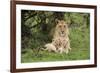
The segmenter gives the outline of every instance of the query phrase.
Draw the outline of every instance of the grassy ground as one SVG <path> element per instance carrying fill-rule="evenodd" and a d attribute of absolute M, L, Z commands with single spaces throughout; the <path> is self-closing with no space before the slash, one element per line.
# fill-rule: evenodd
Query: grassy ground
<path fill-rule="evenodd" d="M 70 41 L 72 50 L 67 54 L 63 53 L 63 54 L 56 53 L 45 51 L 42 50 L 38 52 L 34 50 L 33 52 L 33 50 L 28 48 L 29 49 L 24 49 L 25 51 L 25 53 L 22 53 L 21 58 L 21 62 L 25 63 L 28 62 L 28 63 L 33 62 L 40 62 L 55 61 L 60 61 L 75 60 L 85 60 L 90 58 L 90 49 L 88 48 L 90 48 L 89 44 L 90 44 L 89 40 L 90 42 L 89 38 L 90 40 L 89 36 L 90 38 L 89 33 L 89 29 L 84 29 L 86 30 L 82 31 L 78 29 L 70 29 Z"/>

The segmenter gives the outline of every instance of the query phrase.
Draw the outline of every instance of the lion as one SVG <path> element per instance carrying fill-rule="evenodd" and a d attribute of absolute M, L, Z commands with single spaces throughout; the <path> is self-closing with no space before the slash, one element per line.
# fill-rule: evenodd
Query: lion
<path fill-rule="evenodd" d="M 66 53 L 70 52 L 68 51 L 71 50 L 70 46 L 69 33 L 68 24 L 66 24 L 64 20 L 59 20 L 56 26 L 55 31 L 53 38 L 53 41 L 51 42 L 54 42 L 54 46 L 55 46 L 57 51 L 61 53 L 65 52 Z"/>
<path fill-rule="evenodd" d="M 55 29 L 53 37 L 52 42 L 45 45 L 46 49 L 44 50 L 52 51 L 57 53 L 61 53 L 62 55 L 63 52 L 67 54 L 69 51 L 70 50 L 71 50 L 70 46 L 69 33 L 68 24 L 66 24 L 64 20 L 59 20 L 56 22 L 58 22 L 55 28 Z"/>

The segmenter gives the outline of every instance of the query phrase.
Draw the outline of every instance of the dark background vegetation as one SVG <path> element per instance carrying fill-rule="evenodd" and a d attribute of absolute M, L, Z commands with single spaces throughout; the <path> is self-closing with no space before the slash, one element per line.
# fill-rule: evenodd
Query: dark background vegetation
<path fill-rule="evenodd" d="M 89 44 L 90 44 L 90 28 L 89 30 L 90 24 L 90 14 L 88 13 L 66 12 L 60 12 L 46 11 L 42 11 L 26 10 L 21 10 L 21 61 L 24 62 L 34 62 L 47 61 L 51 61 L 68 60 L 80 60 L 89 59 L 90 57 L 90 53 L 89 48 L 90 48 Z M 69 24 L 70 37 L 69 35 L 72 50 L 68 53 L 70 54 L 62 54 L 50 52 L 41 50 L 41 49 L 46 43 L 50 43 L 52 39 L 54 31 L 54 29 L 56 25 L 56 20 L 65 20 L 65 22 Z"/>

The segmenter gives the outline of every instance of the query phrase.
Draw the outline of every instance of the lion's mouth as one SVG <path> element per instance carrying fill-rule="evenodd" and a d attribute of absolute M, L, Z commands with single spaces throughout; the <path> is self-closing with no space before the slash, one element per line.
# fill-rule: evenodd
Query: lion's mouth
<path fill-rule="evenodd" d="M 61 37 L 64 37 L 65 35 L 64 31 L 63 31 L 60 33 Z"/>

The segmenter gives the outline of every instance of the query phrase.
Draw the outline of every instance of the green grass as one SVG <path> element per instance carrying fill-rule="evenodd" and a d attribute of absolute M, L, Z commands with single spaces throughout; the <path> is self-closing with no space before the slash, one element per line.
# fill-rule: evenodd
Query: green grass
<path fill-rule="evenodd" d="M 24 49 L 25 52 L 21 54 L 21 62 L 25 63 L 29 62 L 27 63 L 34 62 L 40 62 L 55 61 L 60 61 L 75 60 L 85 60 L 90 58 L 90 49 L 88 48 L 90 48 L 89 44 L 90 46 L 89 38 L 90 40 L 89 36 L 90 38 L 89 33 L 90 35 L 89 30 L 90 29 L 84 29 L 86 30 L 82 31 L 78 29 L 70 29 L 70 41 L 72 50 L 67 54 L 64 53 L 62 54 L 51 52 L 40 50 L 38 53 L 37 50 L 34 50 L 34 51 L 31 49 L 30 48 Z"/>

